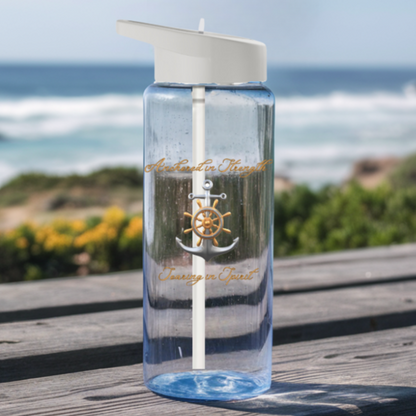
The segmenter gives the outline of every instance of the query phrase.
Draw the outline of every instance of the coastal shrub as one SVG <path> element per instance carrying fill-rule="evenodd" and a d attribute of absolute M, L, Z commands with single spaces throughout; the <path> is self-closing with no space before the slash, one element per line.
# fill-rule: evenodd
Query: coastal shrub
<path fill-rule="evenodd" d="M 416 187 L 416 154 L 407 157 L 396 167 L 390 176 L 389 180 L 392 185 L 395 189 L 410 188 Z"/>
<path fill-rule="evenodd" d="M 14 178 L 0 188 L 0 206 L 6 206 L 19 205 L 23 203 L 31 196 L 39 192 L 48 191 L 67 190 L 76 188 L 87 189 L 102 189 L 106 190 L 110 189 L 127 188 L 137 191 L 142 189 L 143 179 L 143 172 L 137 168 L 129 167 L 115 167 L 113 168 L 106 168 L 84 175 L 75 174 L 64 176 L 40 173 L 24 173 Z M 97 201 L 97 197 L 92 196 L 89 200 L 85 198 L 78 197 L 67 203 L 62 198 L 62 194 L 55 197 L 57 207 L 70 205 L 87 206 L 94 204 L 102 205 L 102 201 Z"/>
<path fill-rule="evenodd" d="M 333 193 L 337 190 L 333 187 L 328 186 L 318 191 L 313 191 L 305 185 L 298 185 L 291 190 L 275 194 L 275 201 L 274 220 L 275 224 L 274 233 L 274 238 L 275 256 L 282 256 L 292 254 L 296 254 L 299 250 L 300 244 L 299 237 L 306 221 L 310 218 L 315 207 L 320 204 L 326 204 L 330 199 Z"/>
<path fill-rule="evenodd" d="M 40 173 L 24 173 L 14 178 L 0 188 L 0 193 L 10 190 L 14 192 L 19 191 L 40 191 L 58 188 L 85 187 L 112 187 L 116 186 L 135 187 L 142 188 L 143 178 L 143 174 L 139 169 L 131 167 L 115 167 L 113 168 L 104 168 L 94 172 L 84 175 L 75 174 L 64 176 Z"/>
<path fill-rule="evenodd" d="M 127 216 L 119 207 L 110 207 L 102 218 L 94 217 L 87 220 L 78 220 L 56 219 L 51 224 L 39 225 L 31 222 L 27 222 L 12 230 L 0 233 L 0 282 L 6 282 L 76 275 L 84 275 L 142 268 L 142 231 L 143 227 L 142 218 L 138 216 Z"/>
<path fill-rule="evenodd" d="M 373 190 L 368 190 L 355 183 L 351 183 L 345 188 L 329 187 L 315 193 L 302 185 L 276 196 L 275 215 L 275 255 L 279 256 L 318 253 L 331 251 L 384 245 L 397 244 L 416 241 L 416 187 L 396 189 L 388 184 L 384 184 Z"/>
<path fill-rule="evenodd" d="M 388 182 L 372 190 L 364 189 L 356 182 L 342 188 L 329 186 L 317 191 L 301 185 L 275 196 L 275 256 L 298 255 L 374 246 L 416 242 L 416 186 L 393 187 Z M 118 207 L 111 207 L 100 217 L 91 217 L 84 220 L 58 219 L 49 224 L 38 225 L 32 222 L 26 222 L 15 229 L 0 233 L 0 282 L 6 282 L 98 273 L 142 268 L 142 242 L 143 222 L 141 216 L 130 216 Z"/>

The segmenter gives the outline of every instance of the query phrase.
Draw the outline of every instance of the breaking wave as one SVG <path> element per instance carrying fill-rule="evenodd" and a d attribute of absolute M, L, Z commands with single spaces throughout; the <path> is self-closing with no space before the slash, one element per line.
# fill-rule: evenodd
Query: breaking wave
<path fill-rule="evenodd" d="M 109 95 L 78 97 L 35 97 L 20 99 L 0 99 L 0 135 L 7 138 L 20 139 L 31 139 L 64 136 L 78 132 L 105 129 L 141 128 L 143 121 L 142 95 L 131 95 L 113 94 Z M 276 97 L 276 128 L 302 128 L 318 126 L 347 126 L 371 123 L 386 125 L 397 124 L 416 127 L 416 89 L 407 86 L 401 94 L 397 94 L 382 92 L 362 95 L 339 92 L 334 92 L 329 95 Z"/>
<path fill-rule="evenodd" d="M 8 138 L 29 139 L 61 136 L 84 130 L 107 128 L 115 128 L 138 127 L 142 126 L 142 95 L 103 95 L 101 96 L 77 97 L 38 97 L 19 99 L 0 99 L 0 134 Z"/>

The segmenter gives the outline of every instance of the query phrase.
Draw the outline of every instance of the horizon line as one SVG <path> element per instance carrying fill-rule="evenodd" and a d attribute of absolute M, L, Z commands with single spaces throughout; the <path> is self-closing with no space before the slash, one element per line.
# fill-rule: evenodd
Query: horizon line
<path fill-rule="evenodd" d="M 117 67 L 131 67 L 154 68 L 154 63 L 146 61 L 141 62 L 135 61 L 83 61 L 79 60 L 67 61 L 50 61 L 46 60 L 42 61 L 8 60 L 0 60 L 0 66 L 11 66 L 15 65 L 24 66 L 87 66 L 96 67 L 100 66 Z M 352 69 L 366 70 L 389 69 L 393 70 L 398 69 L 416 70 L 416 64 L 363 64 L 357 63 L 343 64 L 327 63 L 329 64 L 319 63 L 280 63 L 272 62 L 268 64 L 268 68 L 273 69 Z"/>

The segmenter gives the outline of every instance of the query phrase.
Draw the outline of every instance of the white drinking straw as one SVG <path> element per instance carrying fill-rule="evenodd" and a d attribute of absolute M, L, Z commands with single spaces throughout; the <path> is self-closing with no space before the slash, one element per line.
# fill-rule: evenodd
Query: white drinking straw
<path fill-rule="evenodd" d="M 193 340 L 192 351 L 192 368 L 198 370 L 205 369 L 205 279 L 202 279 L 192 286 L 192 336 Z M 193 101 L 192 108 L 193 132 L 192 140 L 193 166 L 197 166 L 205 160 L 205 86 L 194 86 L 192 89 L 192 97 Z M 203 193 L 203 185 L 205 178 L 205 171 L 194 171 L 192 174 L 192 191 L 194 195 Z M 205 259 L 194 255 L 192 262 L 192 275 L 198 275 L 205 276 Z M 199 237 L 193 232 L 193 247 L 197 247 Z M 193 215 L 197 211 L 198 207 L 196 198 L 193 202 Z M 205 206 L 207 201 L 203 201 Z"/>

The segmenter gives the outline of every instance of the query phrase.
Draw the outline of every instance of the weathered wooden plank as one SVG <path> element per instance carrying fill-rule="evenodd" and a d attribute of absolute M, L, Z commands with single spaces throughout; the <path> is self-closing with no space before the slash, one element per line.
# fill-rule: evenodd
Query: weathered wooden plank
<path fill-rule="evenodd" d="M 75 373 L 37 379 L 35 384 L 32 379 L 1 384 L 0 403 L 2 416 L 64 416 L 121 415 L 125 416 L 152 415 L 176 415 L 187 416 L 203 414 L 222 415 L 267 414 L 300 416 L 321 415 L 339 416 L 352 415 L 377 416 L 414 416 L 416 404 L 416 380 L 414 376 L 414 365 L 416 361 L 416 327 L 392 330 L 368 334 L 306 342 L 281 346 L 273 348 L 273 363 L 272 388 L 262 396 L 244 401 L 201 403 L 197 404 L 172 400 L 152 394 L 142 383 L 142 365 L 135 365 Z"/>
<path fill-rule="evenodd" d="M 0 382 L 101 368 L 104 366 L 113 367 L 140 362 L 142 346 L 142 309 L 133 309 L 89 314 L 43 320 L 4 324 L 0 328 Z M 275 298 L 273 312 L 274 345 L 291 342 L 315 339 L 416 325 L 416 282 L 410 282 L 367 287 L 279 296 Z M 167 327 L 162 336 L 176 335 L 186 338 L 191 336 L 191 321 L 183 319 L 181 310 L 172 310 L 168 314 L 177 314 L 184 325 L 171 329 Z M 219 317 L 223 316 L 224 308 L 214 308 L 207 310 L 207 327 L 214 329 L 224 324 L 224 319 L 219 326 L 211 312 L 218 309 Z M 241 325 L 227 319 L 226 336 L 240 336 Z M 120 354 L 120 348 L 124 348 L 126 354 Z"/>
<path fill-rule="evenodd" d="M 9 283 L 0 285 L 0 323 L 18 321 L 43 319 L 47 318 L 124 309 L 142 306 L 142 271 L 136 271 L 100 276 L 89 276 L 85 277 L 52 279 L 32 282 Z"/>
<path fill-rule="evenodd" d="M 92 276 L 80 278 L 53 279 L 35 282 L 14 283 L 0 285 L 0 323 L 7 322 L 42 319 L 55 317 L 140 307 L 142 303 L 142 271 L 137 271 L 101 276 Z M 339 253 L 275 260 L 274 267 L 274 286 L 275 294 L 301 292 L 366 285 L 382 282 L 406 281 L 416 279 L 416 244 L 408 245 L 349 251 Z"/>
<path fill-rule="evenodd" d="M 298 256 L 292 256 L 279 259 L 286 267 L 291 266 L 324 264 L 342 262 L 354 262 L 364 260 L 373 260 L 389 258 L 389 259 L 407 257 L 416 257 L 416 243 L 407 243 L 409 244 L 404 244 L 385 246 L 354 249 L 318 254 Z"/>
<path fill-rule="evenodd" d="M 416 279 L 416 244 L 403 244 L 380 247 L 359 249 L 305 256 L 293 256 L 285 258 L 276 259 L 274 263 L 274 293 L 285 292 L 289 293 L 312 290 L 320 290 L 330 288 L 339 288 L 387 282 L 412 280 Z"/>
<path fill-rule="evenodd" d="M 377 283 L 385 283 L 397 281 L 407 281 L 416 279 L 416 259 L 413 255 L 408 257 L 390 257 L 374 259 L 357 259 L 354 261 L 343 261 L 323 263 L 294 263 L 290 260 L 279 260 L 274 262 L 274 290 L 275 294 L 320 290 L 349 287 L 371 285 Z"/>

